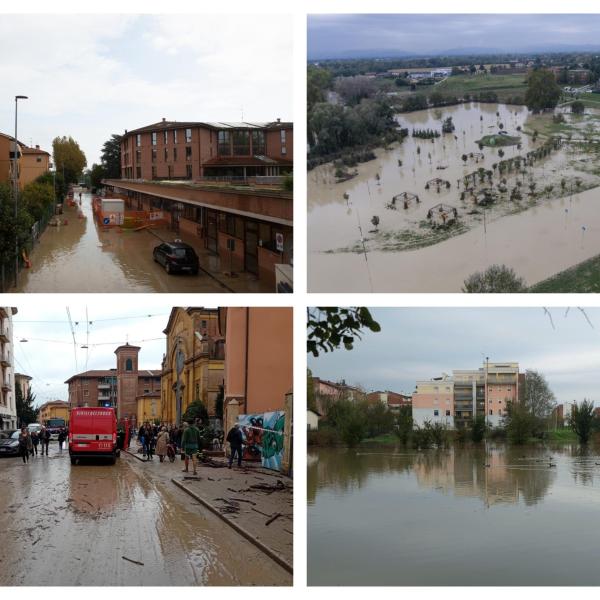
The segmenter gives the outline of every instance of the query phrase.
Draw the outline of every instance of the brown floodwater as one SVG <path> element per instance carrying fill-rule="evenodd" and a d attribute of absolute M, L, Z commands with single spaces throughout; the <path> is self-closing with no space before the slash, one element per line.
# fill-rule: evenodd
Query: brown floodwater
<path fill-rule="evenodd" d="M 598 502 L 600 498 L 600 457 L 594 450 L 584 451 L 575 444 L 511 447 L 501 443 L 488 443 L 485 447 L 419 452 L 397 448 L 374 446 L 359 450 L 335 449 L 308 450 L 308 585 L 437 585 L 484 586 L 523 585 L 600 585 L 600 575 L 596 566 Z"/>
<path fill-rule="evenodd" d="M 0 547 L 0 585 L 71 586 L 105 586 L 260 585 L 291 585 L 291 576 L 211 513 L 200 507 L 181 490 L 154 477 L 131 457 L 121 457 L 114 466 L 100 463 L 89 463 L 71 466 L 67 452 L 60 454 L 51 445 L 51 456 L 31 458 L 29 465 L 23 465 L 20 458 L 0 459 L 0 486 L 2 490 L 2 503 L 0 509 L 0 529 L 2 536 Z"/>
<path fill-rule="evenodd" d="M 180 292 L 184 293 L 211 292 L 227 292 L 218 282 L 201 271 L 198 276 L 183 274 L 168 275 L 163 268 L 153 261 L 152 251 L 163 239 L 171 240 L 176 237 L 172 232 L 157 231 L 158 236 L 148 231 L 129 231 L 116 228 L 105 230 L 97 225 L 93 217 L 90 194 L 84 193 L 80 209 L 66 208 L 63 217 L 69 224 L 56 227 L 48 226 L 31 254 L 32 268 L 21 271 L 17 292 Z M 86 218 L 78 218 L 78 211 Z M 255 291 L 251 283 L 248 291 Z"/>
<path fill-rule="evenodd" d="M 403 292 L 459 292 L 466 277 L 493 264 L 505 264 L 511 267 L 530 285 L 600 252 L 600 213 L 597 209 L 600 187 L 577 193 L 576 179 L 581 180 L 582 190 L 600 184 L 600 177 L 592 171 L 597 168 L 590 155 L 577 154 L 573 147 L 566 145 L 528 169 L 526 174 L 506 173 L 509 189 L 521 180 L 524 199 L 517 205 L 504 200 L 470 215 L 474 208 L 470 200 L 460 200 L 464 176 L 480 168 L 491 170 L 501 160 L 496 149 L 482 148 L 483 159 L 476 156 L 463 162 L 461 155 L 480 152 L 475 140 L 498 131 L 500 122 L 509 134 L 521 137 L 521 150 L 514 146 L 504 146 L 504 160 L 524 155 L 544 142 L 540 135 L 536 142 L 516 128 L 526 129 L 530 114 L 525 107 L 474 103 L 397 115 L 398 124 L 409 129 L 441 129 L 441 120 L 451 115 L 456 128 L 454 134 L 443 135 L 433 141 L 408 136 L 402 144 L 376 151 L 377 159 L 357 166 L 357 176 L 345 182 L 335 184 L 335 169 L 331 163 L 308 172 L 308 206 L 309 290 L 315 292 L 360 291 Z M 431 245 L 398 243 L 398 232 L 419 236 L 430 234 L 426 221 L 428 210 L 440 203 L 457 208 L 463 233 Z M 396 211 L 388 208 L 393 196 L 404 192 L 418 194 L 421 203 L 411 202 L 406 211 L 398 201 Z M 554 185 L 554 195 L 532 201 L 527 195 L 530 180 L 536 181 L 538 192 L 548 185 Z M 425 190 L 426 182 L 435 178 L 448 180 L 451 188 L 432 186 Z M 349 251 L 360 247 L 361 233 L 368 254 Z M 370 220 L 374 215 L 380 220 L 376 234 Z M 567 183 L 562 197 L 558 197 L 563 177 Z"/>

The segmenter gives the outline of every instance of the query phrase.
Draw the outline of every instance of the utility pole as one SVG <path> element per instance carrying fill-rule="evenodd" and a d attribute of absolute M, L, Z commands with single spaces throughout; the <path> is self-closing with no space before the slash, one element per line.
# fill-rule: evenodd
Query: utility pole
<path fill-rule="evenodd" d="M 18 251 L 18 228 L 17 224 L 18 216 L 18 195 L 19 191 L 18 182 L 18 147 L 17 136 L 18 114 L 18 99 L 28 99 L 28 97 L 23 95 L 15 95 L 15 125 L 13 163 L 14 167 L 13 172 L 14 200 L 15 232 L 15 288 L 17 287 L 18 283 L 19 256 Z"/>

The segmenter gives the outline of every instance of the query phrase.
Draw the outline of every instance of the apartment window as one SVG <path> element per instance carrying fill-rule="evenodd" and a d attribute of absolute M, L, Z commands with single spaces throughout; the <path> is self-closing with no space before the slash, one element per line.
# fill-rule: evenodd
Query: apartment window
<path fill-rule="evenodd" d="M 286 133 L 285 129 L 280 131 L 281 145 L 281 152 L 282 156 L 287 154 L 286 145 Z"/>
<path fill-rule="evenodd" d="M 136 150 L 136 162 L 139 163 L 141 162 L 141 150 Z"/>
<path fill-rule="evenodd" d="M 188 165 L 190 164 L 186 165 L 186 178 L 188 179 L 192 179 L 192 165 Z"/>
<path fill-rule="evenodd" d="M 489 411 L 489 415 L 493 415 L 493 411 L 491 408 Z"/>
<path fill-rule="evenodd" d="M 168 132 L 166 129 L 163 133 L 163 139 L 165 146 L 168 142 Z"/>
<path fill-rule="evenodd" d="M 150 391 L 149 389 L 144 389 L 144 394 L 148 394 Z"/>
<path fill-rule="evenodd" d="M 446 410 L 446 416 L 450 416 L 450 410 Z"/>
<path fill-rule="evenodd" d="M 83 393 L 84 397 L 90 396 L 89 395 L 89 390 L 85 389 L 84 391 L 83 389 Z"/>
<path fill-rule="evenodd" d="M 153 148 L 151 152 L 151 159 L 153 163 L 156 162 L 157 154 L 157 152 L 155 148 Z"/>
<path fill-rule="evenodd" d="M 186 128 L 185 131 L 185 141 L 188 143 L 192 141 L 192 132 L 191 128 Z"/>
<path fill-rule="evenodd" d="M 439 412 L 436 408 L 434 411 L 434 416 L 439 416 Z"/>
<path fill-rule="evenodd" d="M 137 134 L 136 137 L 136 146 L 139 147 L 141 146 L 141 134 Z"/>
<path fill-rule="evenodd" d="M 173 159 L 176 163 L 177 159 L 177 149 L 175 146 L 173 149 Z"/>
<path fill-rule="evenodd" d="M 192 149 L 190 146 L 186 146 L 185 150 L 186 154 L 186 160 L 192 160 Z"/>
<path fill-rule="evenodd" d="M 266 153 L 265 142 L 265 132 L 258 130 L 260 131 L 252 131 L 252 155 L 263 155 Z"/>
<path fill-rule="evenodd" d="M 171 179 L 173 175 L 172 165 L 168 165 L 168 179 Z"/>
<path fill-rule="evenodd" d="M 218 155 L 231 155 L 230 132 L 228 131 L 218 131 Z"/>
<path fill-rule="evenodd" d="M 168 160 L 168 149 L 166 146 L 164 149 L 164 161 L 167 162 Z"/>
<path fill-rule="evenodd" d="M 157 178 L 157 171 L 156 166 L 152 166 L 151 175 L 153 180 Z"/>
<path fill-rule="evenodd" d="M 173 130 L 173 140 L 174 144 L 177 144 L 177 129 Z"/>
<path fill-rule="evenodd" d="M 156 132 L 152 132 L 151 135 L 151 142 L 153 146 L 156 146 L 157 142 L 157 134 Z"/>
<path fill-rule="evenodd" d="M 239 156 L 246 156 L 250 154 L 250 132 L 246 130 L 239 130 L 233 132 L 233 154 Z"/>

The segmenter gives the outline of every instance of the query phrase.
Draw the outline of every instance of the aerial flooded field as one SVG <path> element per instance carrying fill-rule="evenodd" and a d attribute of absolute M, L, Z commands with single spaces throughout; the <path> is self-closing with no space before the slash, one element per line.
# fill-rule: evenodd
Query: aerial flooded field
<path fill-rule="evenodd" d="M 595 205 L 600 201 L 600 111 L 589 109 L 581 117 L 559 108 L 553 114 L 533 115 L 523 106 L 486 103 L 469 103 L 400 114 L 396 117 L 399 127 L 409 130 L 404 142 L 376 151 L 376 159 L 347 170 L 344 177 L 332 162 L 308 172 L 309 291 L 458 292 L 469 275 L 497 263 L 511 267 L 530 285 L 600 253 L 600 212 Z M 454 130 L 443 134 L 442 125 L 451 116 Z"/>

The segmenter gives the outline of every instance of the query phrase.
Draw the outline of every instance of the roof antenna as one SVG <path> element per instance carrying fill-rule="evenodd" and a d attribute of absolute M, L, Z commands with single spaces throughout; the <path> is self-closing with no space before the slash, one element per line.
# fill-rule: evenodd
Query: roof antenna
<path fill-rule="evenodd" d="M 241 108 L 241 120 L 243 123 L 244 119 L 243 107 L 243 105 Z"/>

